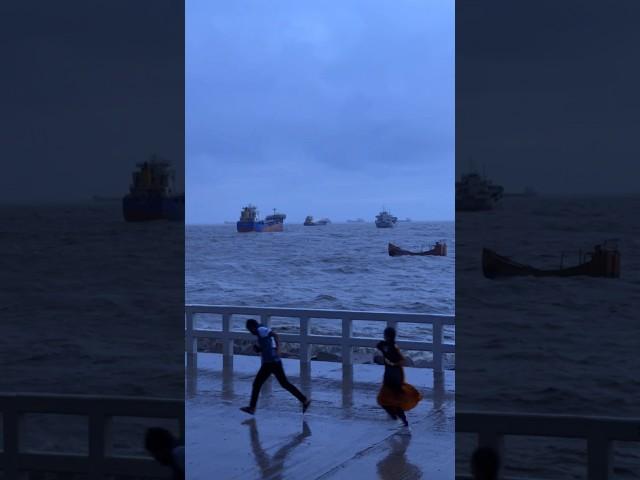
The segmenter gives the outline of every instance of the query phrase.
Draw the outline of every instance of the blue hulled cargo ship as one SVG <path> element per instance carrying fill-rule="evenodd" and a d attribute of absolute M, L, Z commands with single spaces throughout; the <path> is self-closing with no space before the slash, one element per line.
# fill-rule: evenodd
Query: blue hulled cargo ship
<path fill-rule="evenodd" d="M 160 159 L 153 155 L 149 161 L 137 164 L 138 169 L 132 173 L 132 182 L 129 193 L 122 200 L 123 215 L 126 221 L 146 221 L 167 219 L 179 221 L 184 219 L 184 194 L 174 194 L 175 174 L 171 168 L 169 162 Z"/>
<path fill-rule="evenodd" d="M 283 232 L 283 225 L 286 215 L 281 213 L 277 213 L 275 209 L 273 214 L 268 216 L 263 220 L 259 220 L 258 212 L 256 207 L 252 205 L 248 205 L 242 209 L 240 219 L 237 223 L 237 231 L 242 233 L 251 232 Z"/>

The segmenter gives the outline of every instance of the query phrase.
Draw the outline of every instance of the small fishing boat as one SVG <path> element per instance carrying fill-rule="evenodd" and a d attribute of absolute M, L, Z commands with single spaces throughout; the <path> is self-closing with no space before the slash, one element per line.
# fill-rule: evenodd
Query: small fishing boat
<path fill-rule="evenodd" d="M 489 249 L 483 248 L 482 257 L 482 265 L 484 277 L 492 278 L 519 276 L 552 277 L 586 276 L 616 278 L 620 277 L 620 254 L 616 246 L 606 241 L 603 245 L 596 245 L 593 251 L 580 256 L 580 263 L 574 266 L 555 269 L 540 269 L 513 261 L 508 257 L 500 255 Z"/>
<path fill-rule="evenodd" d="M 391 243 L 388 244 L 388 252 L 389 256 L 447 256 L 447 244 L 443 241 L 438 241 L 430 250 L 415 252 L 403 249 Z"/>

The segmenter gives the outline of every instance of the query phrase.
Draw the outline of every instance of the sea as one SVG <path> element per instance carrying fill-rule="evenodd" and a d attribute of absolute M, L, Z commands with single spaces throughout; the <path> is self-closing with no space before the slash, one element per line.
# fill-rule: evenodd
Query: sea
<path fill-rule="evenodd" d="M 188 303 L 266 307 L 284 307 L 391 312 L 454 314 L 455 233 L 453 222 L 398 222 L 392 229 L 379 229 L 372 223 L 333 223 L 323 226 L 307 226 L 286 222 L 283 232 L 261 233 L 237 233 L 235 225 L 188 225 L 186 232 L 186 298 Z M 387 250 L 389 241 L 409 250 L 429 249 L 437 240 L 447 242 L 448 257 L 390 257 Z M 432 326 L 416 324 L 399 324 L 398 333 L 400 339 L 429 339 Z M 354 333 L 360 336 L 381 338 L 385 323 L 357 321 L 354 325 Z M 331 335 L 340 334 L 340 322 L 312 320 L 311 333 Z M 296 328 L 290 321 L 282 320 L 279 324 L 274 320 L 273 327 L 283 331 Z M 444 342 L 455 342 L 455 327 L 445 327 Z M 219 319 L 203 319 L 203 328 L 220 328 Z M 419 361 L 426 352 L 414 352 L 415 359 Z M 454 368 L 454 358 L 447 360 L 447 368 Z M 245 317 L 235 319 L 240 323 Z"/>
<path fill-rule="evenodd" d="M 306 227 L 287 222 L 283 233 L 237 234 L 234 225 L 187 225 L 185 238 L 180 223 L 128 224 L 122 221 L 119 205 L 99 204 L 0 208 L 0 258 L 3 275 L 12 281 L 0 292 L 2 315 L 0 342 L 0 391 L 13 391 L 155 396 L 182 396 L 184 362 L 166 362 L 168 356 L 183 357 L 181 306 L 168 298 L 193 303 L 439 313 L 456 314 L 456 329 L 445 332 L 445 338 L 456 343 L 457 357 L 447 365 L 456 371 L 456 408 L 463 409 L 640 417 L 640 338 L 637 327 L 640 298 L 640 198 L 532 198 L 505 198 L 493 212 L 459 213 L 455 222 L 408 222 L 386 231 L 368 223 Z M 577 261 L 578 254 L 609 238 L 618 238 L 621 259 L 621 278 L 519 278 L 489 281 L 481 273 L 481 248 L 488 247 L 519 262 L 551 268 Z M 507 439 L 507 473 L 538 478 L 585 478 L 585 441 Z M 639 445 L 616 444 L 614 478 L 640 479 Z M 388 241 L 409 249 L 427 248 L 438 239 L 448 242 L 449 257 L 388 257 Z M 413 325 L 400 335 L 419 339 L 430 333 Z M 459 444 L 457 459 L 460 471 L 468 471 L 468 455 Z M 55 450 L 69 446 L 67 429 L 62 442 L 48 442 L 47 449 Z M 378 325 L 357 326 L 375 337 L 381 333 Z M 126 446 L 139 451 L 139 435 Z M 50 429 L 51 422 L 36 422 L 36 429 Z M 185 285 L 175 282 L 186 266 Z M 334 325 L 318 325 L 320 331 L 330 332 Z M 182 239 L 186 240 L 186 258 L 182 258 Z M 175 294 L 176 284 L 184 289 L 184 296 Z M 83 431 L 80 424 L 70 433 Z"/>
<path fill-rule="evenodd" d="M 120 202 L 88 202 L 80 204 L 58 205 L 0 206 L 0 267 L 3 283 L 0 293 L 0 394 L 13 392 L 183 398 L 184 392 L 184 276 L 184 228 L 181 222 L 128 223 L 123 220 Z M 29 415 L 26 427 L 25 446 L 40 451 L 87 452 L 87 419 L 70 415 Z M 115 451 L 144 455 L 143 435 L 145 423 L 118 417 L 113 426 Z"/>
<path fill-rule="evenodd" d="M 457 329 L 456 410 L 531 412 L 640 418 L 640 338 L 638 331 L 640 292 L 640 198 L 614 198 L 506 197 L 495 210 L 488 212 L 458 212 L 456 216 L 456 325 Z M 506 441 L 506 474 L 529 478 L 586 478 L 586 445 L 584 440 L 527 439 L 508 437 Z M 621 256 L 621 277 L 617 279 L 581 277 L 561 278 L 537 278 L 525 277 L 496 280 L 485 279 L 481 267 L 481 249 L 487 247 L 518 262 L 542 268 L 556 268 L 576 264 L 581 256 L 606 240 L 616 240 Z M 640 444 L 615 445 L 614 479 L 640 479 Z M 458 467 L 468 472 L 468 456 L 471 440 L 458 443 Z"/>

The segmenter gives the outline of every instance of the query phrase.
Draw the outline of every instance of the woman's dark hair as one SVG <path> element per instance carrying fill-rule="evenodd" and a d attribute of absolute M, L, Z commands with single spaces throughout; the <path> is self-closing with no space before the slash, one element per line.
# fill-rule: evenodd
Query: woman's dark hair
<path fill-rule="evenodd" d="M 395 341 L 396 337 L 396 330 L 392 327 L 386 327 L 384 331 L 384 335 L 385 339 L 387 338 L 392 341 Z"/>
<path fill-rule="evenodd" d="M 259 325 L 259 323 L 254 319 L 248 319 L 246 322 L 246 329 L 251 330 L 258 327 Z"/>

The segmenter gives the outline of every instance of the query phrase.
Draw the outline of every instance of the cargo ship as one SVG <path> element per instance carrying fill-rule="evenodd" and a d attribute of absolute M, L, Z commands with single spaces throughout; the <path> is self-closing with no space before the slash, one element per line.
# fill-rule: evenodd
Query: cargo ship
<path fill-rule="evenodd" d="M 283 226 L 286 215 L 278 212 L 274 208 L 274 213 L 267 216 L 264 220 L 260 220 L 258 212 L 256 207 L 252 205 L 248 205 L 242 209 L 240 219 L 237 223 L 237 231 L 241 233 L 252 232 L 283 232 Z"/>
<path fill-rule="evenodd" d="M 328 218 L 324 218 L 317 221 L 314 221 L 313 216 L 307 216 L 305 219 L 304 226 L 323 226 L 328 224 L 331 223 L 329 219 Z"/>
<path fill-rule="evenodd" d="M 456 202 L 455 207 L 456 211 L 483 211 L 492 210 L 497 203 L 502 199 L 504 189 L 502 186 L 496 185 L 484 177 L 476 173 L 463 174 L 460 181 L 456 183 Z"/>
<path fill-rule="evenodd" d="M 385 208 L 376 216 L 375 223 L 377 228 L 393 228 L 398 220 L 395 216 L 391 215 Z"/>
<path fill-rule="evenodd" d="M 175 172 L 171 169 L 170 163 L 153 155 L 150 160 L 137 164 L 138 169 L 132 173 L 132 181 L 129 192 L 122 200 L 123 215 L 126 221 L 146 221 L 167 219 L 172 220 L 184 220 L 185 194 L 176 195 L 173 190 L 175 182 Z"/>

